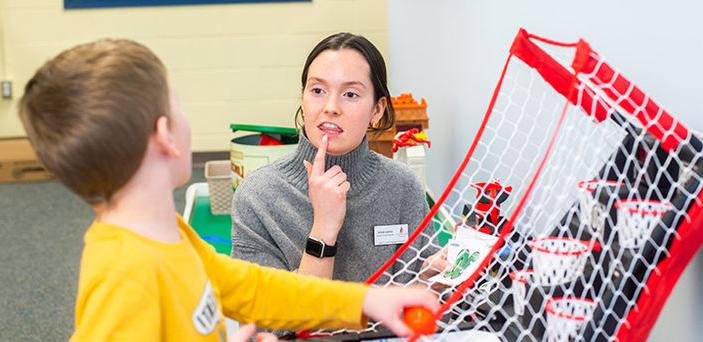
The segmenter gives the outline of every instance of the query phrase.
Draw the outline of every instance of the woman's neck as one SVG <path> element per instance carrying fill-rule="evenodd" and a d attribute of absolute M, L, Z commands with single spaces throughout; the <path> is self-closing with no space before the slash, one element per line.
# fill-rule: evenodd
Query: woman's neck
<path fill-rule="evenodd" d="M 370 151 L 369 151 L 367 138 L 365 138 L 353 151 L 339 156 L 326 155 L 325 169 L 328 169 L 334 165 L 340 166 L 347 176 L 347 179 L 351 185 L 350 195 L 360 190 L 368 184 L 378 168 L 379 158 L 384 158 Z M 318 149 L 307 139 L 304 134 L 301 134 L 296 152 L 287 161 L 282 167 L 282 171 L 289 177 L 296 186 L 303 187 L 307 187 L 307 176 L 303 164 L 303 159 L 312 162 Z"/>

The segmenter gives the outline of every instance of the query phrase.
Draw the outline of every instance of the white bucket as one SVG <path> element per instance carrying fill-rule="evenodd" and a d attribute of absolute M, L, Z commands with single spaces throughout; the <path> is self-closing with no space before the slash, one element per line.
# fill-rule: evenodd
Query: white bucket
<path fill-rule="evenodd" d="M 585 327 L 587 322 L 591 320 L 596 307 L 596 303 L 590 299 L 586 299 L 570 297 L 565 297 L 561 298 L 550 298 L 545 305 L 545 310 L 547 313 L 547 325 L 545 335 L 547 341 L 552 342 L 570 341 L 581 335 Z"/>
<path fill-rule="evenodd" d="M 233 175 L 231 185 L 232 189 L 236 189 L 246 175 L 261 167 L 269 164 L 281 157 L 296 151 L 297 143 L 277 145 L 259 145 L 261 134 L 253 134 L 245 135 L 232 139 L 230 146 L 230 158 Z"/>
<path fill-rule="evenodd" d="M 645 200 L 622 200 L 615 203 L 618 221 L 616 226 L 618 232 L 620 245 L 621 247 L 634 249 L 642 247 L 650 236 L 655 226 L 659 223 L 662 216 L 668 211 L 673 209 L 673 205 L 668 202 Z"/>
<path fill-rule="evenodd" d="M 565 238 L 553 237 L 542 237 L 529 242 L 532 252 L 532 259 L 535 281 L 541 285 L 558 285 L 576 280 L 583 272 L 587 259 L 587 253 L 596 248 L 600 248 L 596 242 Z"/>

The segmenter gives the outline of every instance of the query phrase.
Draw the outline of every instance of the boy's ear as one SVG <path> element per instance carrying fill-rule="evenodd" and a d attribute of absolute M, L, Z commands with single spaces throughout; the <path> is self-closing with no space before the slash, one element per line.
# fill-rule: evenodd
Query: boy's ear
<path fill-rule="evenodd" d="M 163 114 L 162 116 L 158 117 L 156 123 L 155 128 L 152 139 L 153 138 L 160 152 L 173 157 L 180 157 L 180 152 L 176 146 L 172 130 L 171 130 L 169 118 Z"/>
<path fill-rule="evenodd" d="M 387 98 L 385 97 L 381 97 L 375 105 L 373 111 L 373 116 L 372 114 L 370 125 L 375 126 L 382 117 L 386 109 L 387 105 Z"/>

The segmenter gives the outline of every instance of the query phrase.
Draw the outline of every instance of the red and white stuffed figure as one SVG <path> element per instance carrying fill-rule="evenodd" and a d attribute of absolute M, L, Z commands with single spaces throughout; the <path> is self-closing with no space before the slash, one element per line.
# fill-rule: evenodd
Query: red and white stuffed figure
<path fill-rule="evenodd" d="M 399 147 L 407 147 L 416 146 L 419 144 L 426 144 L 429 149 L 431 146 L 431 142 L 428 137 L 424 131 L 420 131 L 416 128 L 414 128 L 409 130 L 400 132 L 394 136 L 393 141 L 392 152 L 397 152 Z"/>

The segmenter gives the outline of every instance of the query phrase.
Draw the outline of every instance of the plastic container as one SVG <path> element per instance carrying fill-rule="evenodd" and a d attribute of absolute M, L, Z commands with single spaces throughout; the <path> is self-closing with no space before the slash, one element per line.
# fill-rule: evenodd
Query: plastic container
<path fill-rule="evenodd" d="M 670 202 L 666 202 L 647 200 L 622 200 L 616 202 L 615 205 L 617 212 L 617 230 L 621 247 L 634 249 L 641 248 L 650 236 L 655 226 L 659 223 L 662 216 L 668 211 L 674 208 Z"/>
<path fill-rule="evenodd" d="M 550 298 L 545 305 L 545 310 L 547 314 L 547 325 L 545 334 L 546 340 L 552 342 L 571 341 L 581 335 L 585 327 L 587 322 L 591 320 L 596 307 L 596 303 L 589 299 L 570 297 Z"/>
<path fill-rule="evenodd" d="M 532 259 L 535 281 L 541 285 L 556 285 L 574 281 L 582 274 L 587 260 L 587 253 L 596 248 L 600 248 L 600 245 L 595 242 L 566 238 L 554 237 L 545 237 L 533 240 L 529 243 L 532 250 Z"/>
<path fill-rule="evenodd" d="M 409 166 L 418 177 L 420 180 L 423 187 L 426 187 L 427 182 L 426 177 L 426 156 L 427 148 L 422 144 L 416 145 L 418 146 L 402 147 L 397 152 L 392 155 L 394 159 Z"/>
<path fill-rule="evenodd" d="M 232 164 L 227 160 L 216 160 L 214 161 L 209 161 L 205 163 L 205 176 L 208 186 L 210 201 L 210 210 L 213 215 L 221 215 L 230 214 L 231 208 L 232 193 L 231 183 L 232 173 L 230 168 Z"/>
<path fill-rule="evenodd" d="M 230 147 L 230 159 L 232 172 L 231 187 L 234 191 L 247 174 L 263 166 L 270 164 L 275 160 L 285 155 L 292 153 L 296 150 L 298 142 L 298 132 L 295 128 L 251 125 L 231 124 L 230 127 L 233 132 L 251 132 L 254 134 L 248 134 L 236 137 L 231 140 Z"/>

